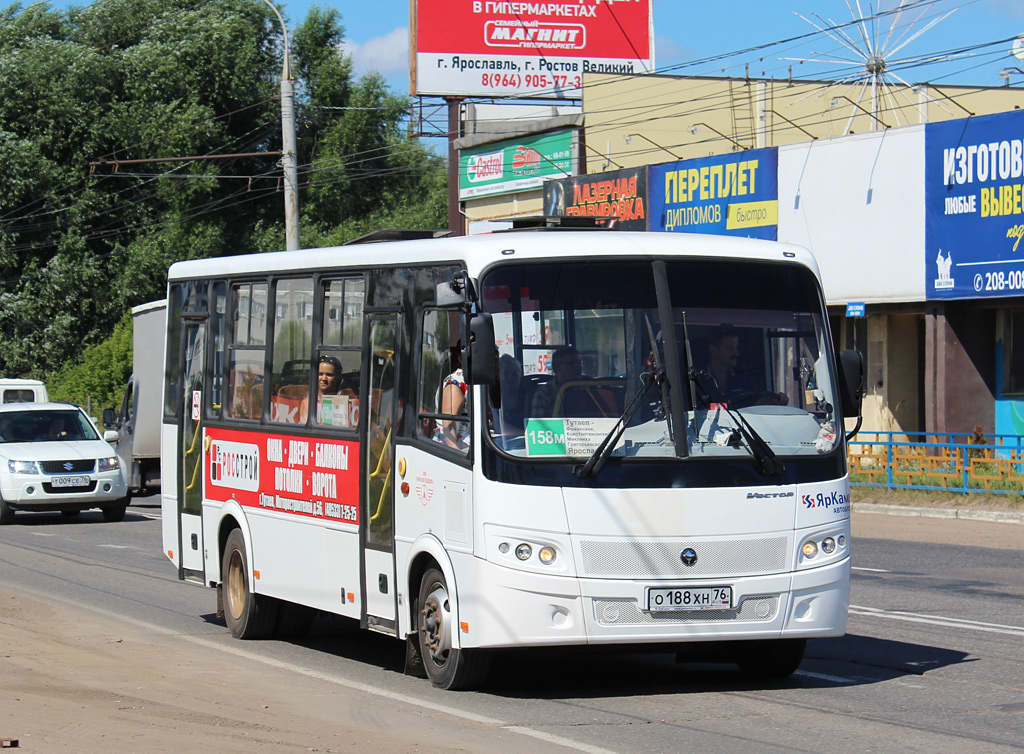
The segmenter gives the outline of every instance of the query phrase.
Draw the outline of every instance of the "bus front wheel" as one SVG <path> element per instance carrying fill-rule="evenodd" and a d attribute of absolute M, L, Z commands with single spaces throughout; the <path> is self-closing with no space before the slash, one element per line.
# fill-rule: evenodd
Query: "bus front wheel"
<path fill-rule="evenodd" d="M 744 642 L 739 651 L 738 664 L 741 671 L 746 675 L 759 678 L 786 678 L 796 671 L 802 661 L 806 645 L 806 639 L 777 639 L 771 640 Z"/>
<path fill-rule="evenodd" d="M 417 605 L 417 632 L 424 670 L 434 686 L 444 689 L 461 690 L 477 687 L 486 679 L 490 662 L 489 654 L 481 650 L 469 650 L 452 648 L 453 630 L 451 604 L 445 577 L 438 569 L 430 568 L 422 576 Z"/>
<path fill-rule="evenodd" d="M 222 595 L 225 621 L 232 635 L 240 639 L 253 639 L 267 637 L 274 629 L 277 616 L 277 603 L 270 598 L 254 594 L 249 588 L 247 575 L 249 571 L 244 538 L 239 529 L 235 529 L 228 535 L 222 561 Z"/>

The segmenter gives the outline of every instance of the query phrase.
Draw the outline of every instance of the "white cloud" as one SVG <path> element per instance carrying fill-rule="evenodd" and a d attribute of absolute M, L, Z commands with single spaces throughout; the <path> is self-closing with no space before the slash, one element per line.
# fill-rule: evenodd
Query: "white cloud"
<path fill-rule="evenodd" d="M 359 75 L 372 71 L 376 71 L 385 76 L 409 72 L 409 28 L 405 26 L 396 28 L 384 36 L 374 38 L 362 43 L 346 40 L 342 46 L 345 53 L 351 55 L 355 73 Z"/>

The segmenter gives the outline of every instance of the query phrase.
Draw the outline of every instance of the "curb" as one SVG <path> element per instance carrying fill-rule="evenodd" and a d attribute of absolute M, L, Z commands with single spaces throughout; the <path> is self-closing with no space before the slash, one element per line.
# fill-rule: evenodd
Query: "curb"
<path fill-rule="evenodd" d="M 983 510 L 956 508 L 936 508 L 866 503 L 853 503 L 853 511 L 860 513 L 894 515 L 898 516 L 969 520 L 999 523 L 1007 523 L 1024 525 L 1024 512 Z"/>

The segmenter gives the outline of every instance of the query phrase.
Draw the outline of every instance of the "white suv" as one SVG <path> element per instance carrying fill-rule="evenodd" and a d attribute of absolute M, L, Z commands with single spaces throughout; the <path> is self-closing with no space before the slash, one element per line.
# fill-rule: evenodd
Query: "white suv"
<path fill-rule="evenodd" d="M 123 470 L 110 443 L 117 440 L 117 432 L 108 432 L 101 438 L 94 424 L 80 407 L 66 403 L 0 404 L 0 524 L 12 524 L 15 511 L 59 511 L 70 517 L 86 509 L 100 508 L 106 521 L 122 521 L 130 499 Z"/>

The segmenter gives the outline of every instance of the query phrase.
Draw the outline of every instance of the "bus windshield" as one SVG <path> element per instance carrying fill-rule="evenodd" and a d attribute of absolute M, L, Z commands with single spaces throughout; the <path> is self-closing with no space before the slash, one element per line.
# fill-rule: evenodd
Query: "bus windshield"
<path fill-rule="evenodd" d="M 684 456 L 691 459 L 758 455 L 757 444 L 778 456 L 817 456 L 836 450 L 841 423 L 837 415 L 822 300 L 813 273 L 798 265 L 718 259 L 652 261 L 620 259 L 600 262 L 574 261 L 511 264 L 493 268 L 482 278 L 482 307 L 492 315 L 500 361 L 500 388 L 491 392 L 487 429 L 497 446 L 511 456 L 526 459 L 581 459 L 590 456 L 609 435 L 615 438 L 609 457 L 636 460 Z M 662 301 L 655 281 L 658 268 L 663 276 Z"/>

